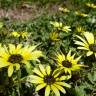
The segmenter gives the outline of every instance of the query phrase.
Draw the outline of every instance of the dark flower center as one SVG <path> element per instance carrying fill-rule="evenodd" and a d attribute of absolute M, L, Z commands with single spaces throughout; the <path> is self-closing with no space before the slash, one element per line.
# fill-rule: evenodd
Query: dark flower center
<path fill-rule="evenodd" d="M 96 52 L 96 44 L 90 44 L 89 47 L 90 50 L 94 52 Z"/>
<path fill-rule="evenodd" d="M 55 82 L 55 78 L 51 75 L 48 76 L 48 75 L 44 77 L 44 82 L 48 84 L 49 85 L 53 84 Z"/>
<path fill-rule="evenodd" d="M 24 59 L 23 58 L 20 54 L 13 54 L 8 58 L 8 62 L 10 62 L 14 64 L 17 63 L 22 63 L 20 62 Z"/>
<path fill-rule="evenodd" d="M 65 67 L 70 68 L 72 67 L 72 63 L 67 60 L 63 60 L 65 61 L 62 61 L 62 65 Z"/>

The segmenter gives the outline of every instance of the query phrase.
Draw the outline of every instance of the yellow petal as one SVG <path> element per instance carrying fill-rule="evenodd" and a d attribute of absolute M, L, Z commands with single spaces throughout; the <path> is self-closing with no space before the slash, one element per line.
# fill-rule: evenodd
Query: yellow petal
<path fill-rule="evenodd" d="M 10 65 L 8 68 L 8 77 L 11 77 L 13 73 L 13 69 L 14 71 L 13 66 L 14 65 Z"/>
<path fill-rule="evenodd" d="M 89 48 L 83 47 L 77 47 L 77 49 L 85 50 L 89 50 Z"/>
<path fill-rule="evenodd" d="M 6 66 L 11 65 L 9 63 L 1 61 L 3 59 L 0 59 L 0 68 L 4 67 L 8 67 Z"/>
<path fill-rule="evenodd" d="M 89 56 L 93 54 L 93 52 L 92 51 L 88 51 L 87 54 L 87 56 Z"/>
<path fill-rule="evenodd" d="M 33 71 L 33 72 L 41 77 L 45 77 L 44 76 L 36 67 Z"/>
<path fill-rule="evenodd" d="M 89 44 L 85 41 L 86 40 L 81 37 L 77 35 L 75 36 L 80 39 L 87 47 L 88 45 Z"/>
<path fill-rule="evenodd" d="M 50 86 L 48 84 L 47 87 L 45 89 L 45 96 L 49 96 L 50 92 Z"/>
<path fill-rule="evenodd" d="M 70 62 L 71 58 L 71 50 L 70 50 L 67 55 L 67 58 Z"/>
<path fill-rule="evenodd" d="M 68 84 L 64 82 L 56 82 L 56 84 L 66 87 L 71 88 L 71 85 Z"/>
<path fill-rule="evenodd" d="M 17 67 L 16 68 L 16 70 L 19 70 L 20 68 L 20 64 L 14 64 L 13 66 Z"/>
<path fill-rule="evenodd" d="M 40 64 L 39 67 L 41 72 L 45 75 L 46 75 L 46 72 L 44 66 Z"/>
<path fill-rule="evenodd" d="M 9 51 L 12 55 L 15 51 L 15 45 L 11 44 L 9 44 Z"/>
<path fill-rule="evenodd" d="M 86 38 L 89 44 L 94 44 L 94 35 L 92 33 L 86 32 L 85 31 L 84 35 Z"/>
<path fill-rule="evenodd" d="M 60 96 L 60 93 L 58 89 L 53 85 L 51 85 L 51 88 L 55 94 L 55 96 Z"/>
<path fill-rule="evenodd" d="M 50 66 L 47 66 L 46 69 L 47 74 L 50 75 L 51 70 Z"/>
<path fill-rule="evenodd" d="M 53 85 L 61 91 L 61 92 L 65 94 L 66 93 L 65 89 L 61 86 L 56 84 Z"/>
<path fill-rule="evenodd" d="M 82 42 L 78 41 L 75 41 L 75 44 L 80 45 L 86 47 L 86 44 Z"/>
<path fill-rule="evenodd" d="M 46 86 L 46 83 L 42 83 L 44 84 L 40 84 L 36 87 L 36 91 L 38 91 Z"/>
<path fill-rule="evenodd" d="M 43 55 L 41 51 L 33 51 L 31 55 L 31 59 L 33 60 L 37 60 L 37 58 L 42 57 L 40 56 L 44 56 Z"/>

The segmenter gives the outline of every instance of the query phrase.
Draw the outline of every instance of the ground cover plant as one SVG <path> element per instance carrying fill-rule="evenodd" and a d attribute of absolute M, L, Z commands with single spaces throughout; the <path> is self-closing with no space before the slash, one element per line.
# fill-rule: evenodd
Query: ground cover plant
<path fill-rule="evenodd" d="M 51 7 L 55 2 L 58 6 L 57 5 L 58 10 L 55 12 L 50 14 L 51 11 L 47 11 L 47 12 L 34 19 L 34 18 L 30 19 L 26 21 L 15 20 L 11 18 L 5 17 L 1 18 L 0 21 L 0 96 L 96 96 L 96 4 L 95 0 L 66 0 L 65 2 L 56 0 L 48 0 L 40 1 L 38 0 L 38 1 L 40 5 L 38 6 L 48 6 L 45 4 L 51 4 Z M 19 1 L 17 0 L 17 2 L 10 0 L 2 0 L 2 3 L 0 0 L 0 4 L 4 4 L 1 7 L 5 9 L 8 8 L 12 8 L 12 6 L 18 7 L 16 6 L 19 4 L 26 1 Z M 32 3 L 36 1 L 26 0 L 27 4 L 29 1 Z M 9 4 L 8 6 L 5 4 Z"/>

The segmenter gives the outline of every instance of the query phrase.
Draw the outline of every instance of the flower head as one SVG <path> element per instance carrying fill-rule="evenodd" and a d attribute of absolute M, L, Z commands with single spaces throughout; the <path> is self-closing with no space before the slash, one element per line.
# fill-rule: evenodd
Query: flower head
<path fill-rule="evenodd" d="M 81 37 L 77 35 L 76 37 L 81 40 L 79 41 L 75 40 L 75 44 L 79 45 L 78 49 L 85 50 L 87 51 L 87 56 L 89 56 L 93 54 L 94 54 L 96 58 L 96 43 L 95 38 L 93 34 L 93 33 L 88 32 L 84 32 L 84 38 Z"/>
<path fill-rule="evenodd" d="M 28 33 L 23 31 L 24 32 L 15 32 L 15 31 L 10 34 L 15 37 L 27 38 Z"/>
<path fill-rule="evenodd" d="M 55 32 L 51 32 L 49 36 L 50 40 L 54 41 L 58 41 L 59 39 L 58 40 L 59 34 L 60 33 Z"/>
<path fill-rule="evenodd" d="M 37 59 L 41 56 L 43 56 L 41 51 L 35 50 L 36 46 L 30 46 L 28 45 L 24 47 L 23 48 L 22 44 L 19 44 L 16 46 L 12 44 L 9 44 L 7 48 L 7 46 L 2 47 L 0 50 L 1 51 L 0 54 L 0 68 L 4 67 L 8 67 L 8 75 L 9 77 L 12 76 L 14 69 L 15 66 L 17 71 L 18 70 L 19 70 L 22 64 L 29 64 L 29 61 L 32 60 L 39 60 Z"/>
<path fill-rule="evenodd" d="M 39 69 L 36 68 L 32 71 L 36 74 L 35 75 L 31 75 L 27 77 L 30 78 L 26 81 L 30 81 L 29 82 L 37 84 L 36 91 L 38 91 L 43 88 L 45 87 L 45 96 L 49 96 L 51 89 L 55 94 L 55 96 L 60 96 L 59 90 L 63 93 L 65 94 L 66 92 L 64 88 L 62 87 L 66 87 L 70 88 L 71 86 L 63 81 L 66 80 L 67 80 L 67 76 L 59 76 L 60 71 L 59 73 L 54 70 L 53 72 L 50 67 L 51 66 L 48 66 L 44 67 L 44 66 L 40 64 L 39 67 Z"/>
<path fill-rule="evenodd" d="M 92 3 L 86 3 L 86 7 L 87 6 L 91 8 L 96 9 L 96 5 Z"/>
<path fill-rule="evenodd" d="M 67 33 L 71 31 L 71 27 L 69 26 L 64 26 L 64 28 L 63 26 L 61 30 L 67 32 Z"/>
<path fill-rule="evenodd" d="M 74 71 L 78 70 L 85 65 L 78 64 L 79 59 L 80 61 L 81 56 L 80 56 L 76 58 L 74 58 L 75 56 L 75 54 L 71 55 L 71 50 L 70 50 L 67 55 L 66 57 L 63 53 L 57 53 L 56 58 L 57 63 L 59 67 L 60 66 L 63 70 L 64 68 L 65 73 L 69 73 L 71 76 L 71 72 Z"/>
<path fill-rule="evenodd" d="M 89 15 L 81 12 L 79 11 L 75 11 L 75 14 L 78 16 L 84 17 L 88 17 Z"/>
<path fill-rule="evenodd" d="M 12 36 L 16 37 L 20 37 L 20 34 L 19 33 L 14 31 L 14 32 L 11 33 Z"/>
<path fill-rule="evenodd" d="M 61 31 L 67 32 L 67 33 L 71 31 L 71 27 L 66 25 L 64 25 L 60 22 L 55 22 L 57 21 L 53 22 L 51 20 L 50 24 L 51 24 L 56 28 Z"/>
<path fill-rule="evenodd" d="M 71 11 L 67 8 L 64 8 L 60 7 L 59 10 L 65 13 L 69 13 Z"/>
<path fill-rule="evenodd" d="M 61 22 L 51 21 L 50 20 L 50 24 L 51 24 L 56 28 L 61 28 L 63 25 Z"/>

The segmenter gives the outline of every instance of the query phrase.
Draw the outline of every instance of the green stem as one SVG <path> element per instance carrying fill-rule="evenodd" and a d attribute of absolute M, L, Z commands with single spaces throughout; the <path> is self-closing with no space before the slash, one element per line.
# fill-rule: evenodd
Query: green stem
<path fill-rule="evenodd" d="M 18 83 L 17 86 L 18 96 L 20 96 L 20 94 L 21 82 L 20 77 L 21 79 L 21 70 L 19 70 L 17 76 Z"/>

